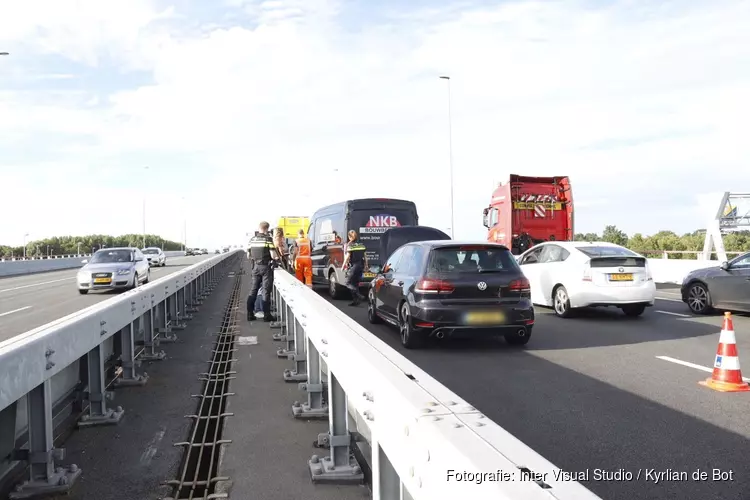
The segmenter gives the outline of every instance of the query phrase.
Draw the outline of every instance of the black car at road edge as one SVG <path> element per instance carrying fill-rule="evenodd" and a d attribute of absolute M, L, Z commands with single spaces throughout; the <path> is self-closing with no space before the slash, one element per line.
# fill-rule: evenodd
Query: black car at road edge
<path fill-rule="evenodd" d="M 408 348 L 416 347 L 428 337 L 442 338 L 454 336 L 502 334 L 510 345 L 524 345 L 529 342 L 535 319 L 529 284 L 508 247 L 492 243 L 461 243 L 450 240 L 435 240 L 408 243 L 398 248 L 387 260 L 383 268 L 371 283 L 368 293 L 368 319 L 372 324 L 386 322 L 399 328 L 402 345 Z"/>

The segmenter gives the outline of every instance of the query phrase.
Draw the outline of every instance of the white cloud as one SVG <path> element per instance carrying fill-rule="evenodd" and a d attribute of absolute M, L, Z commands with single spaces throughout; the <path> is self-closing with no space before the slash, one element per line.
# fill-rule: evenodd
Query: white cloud
<path fill-rule="evenodd" d="M 216 19 L 198 20 L 147 0 L 127 2 L 79 2 L 77 9 L 42 1 L 26 2 L 0 21 L 0 45 L 15 54 L 0 61 L 16 83 L 30 73 L 27 64 L 16 59 L 16 46 L 29 61 L 50 53 L 90 67 L 95 74 L 117 80 L 102 64 L 115 62 L 122 71 L 140 69 L 148 77 L 109 94 L 91 86 L 83 92 L 9 91 L 0 95 L 0 143 L 12 144 L 60 133 L 70 138 L 58 161 L 0 162 L 0 174 L 15 176 L 9 204 L 33 202 L 23 218 L 0 227 L 0 242 L 19 240 L 23 232 L 139 232 L 142 196 L 154 196 L 160 214 L 180 212 L 171 204 L 185 195 L 192 200 L 187 222 L 200 246 L 216 246 L 242 237 L 261 219 L 271 219 L 288 212 L 309 213 L 323 204 L 345 197 L 392 196 L 416 200 L 425 225 L 450 226 L 447 131 L 447 89 L 438 74 L 451 74 L 457 237 L 482 237 L 481 209 L 488 203 L 493 184 L 511 173 L 571 175 L 578 202 L 577 231 L 600 231 L 605 224 L 615 224 L 628 232 L 687 231 L 705 224 L 698 193 L 741 188 L 750 178 L 742 161 L 750 151 L 744 132 L 750 109 L 750 6 L 745 2 L 625 2 L 591 10 L 576 2 L 517 2 L 486 6 L 434 6 L 426 10 L 374 11 L 343 26 L 347 3 L 327 1 L 231 1 L 226 8 L 240 7 L 245 25 L 196 31 L 196 24 L 212 25 Z M 181 181 L 132 187 L 143 164 Z M 183 222 L 166 214 L 146 224 L 179 239 Z M 36 178 L 76 167 L 78 175 L 58 175 L 48 190 L 35 187 Z M 103 189 L 120 202 L 105 207 L 92 201 L 71 206 Z M 186 155 L 201 165 L 200 173 L 177 174 Z M 63 205 L 76 217 L 49 221 L 47 213 Z M 92 175 L 92 168 L 118 164 L 115 176 Z M 75 74 L 75 68 L 53 69 L 45 74 Z"/>

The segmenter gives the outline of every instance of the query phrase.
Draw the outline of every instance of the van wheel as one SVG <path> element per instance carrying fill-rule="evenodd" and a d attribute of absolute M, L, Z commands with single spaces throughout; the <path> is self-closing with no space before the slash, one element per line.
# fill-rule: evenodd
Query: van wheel
<path fill-rule="evenodd" d="M 79 294 L 80 294 L 84 295 L 88 293 L 88 290 L 84 289 L 79 289 Z"/>
<path fill-rule="evenodd" d="M 336 273 L 332 270 L 329 274 L 329 295 L 334 299 L 341 299 L 342 297 L 343 288 L 337 281 Z"/>

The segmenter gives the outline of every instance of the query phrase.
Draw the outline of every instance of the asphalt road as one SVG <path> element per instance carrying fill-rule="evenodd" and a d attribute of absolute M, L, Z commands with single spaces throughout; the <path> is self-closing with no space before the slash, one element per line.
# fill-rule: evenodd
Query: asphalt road
<path fill-rule="evenodd" d="M 121 292 L 91 292 L 86 295 L 79 295 L 75 285 L 75 278 L 78 268 L 37 274 L 0 278 L 0 342 L 115 296 Z M 212 255 L 190 257 L 175 257 L 167 258 L 167 266 L 151 269 L 151 281 L 157 279 L 211 257 Z"/>
<path fill-rule="evenodd" d="M 344 300 L 334 303 L 380 338 L 560 468 L 570 472 L 589 471 L 592 477 L 585 485 L 605 500 L 627 500 L 747 500 L 750 496 L 750 464 L 747 459 L 750 434 L 750 392 L 721 394 L 697 384 L 710 375 L 699 368 L 712 368 L 722 322 L 721 316 L 692 317 L 675 290 L 659 290 L 657 304 L 639 318 L 627 318 L 617 309 L 590 310 L 570 319 L 558 319 L 548 310 L 537 307 L 537 319 L 532 338 L 525 348 L 512 348 L 500 340 L 436 341 L 419 350 L 402 349 L 395 328 L 368 324 L 364 305 L 351 309 Z M 750 318 L 735 316 L 734 323 L 740 356 L 750 370 Z M 633 480 L 593 481 L 594 469 L 633 472 Z M 646 470 L 687 472 L 689 479 L 658 482 L 647 479 Z M 708 481 L 692 480 L 691 474 L 698 470 L 708 472 Z M 713 481 L 713 468 L 733 477 Z"/>

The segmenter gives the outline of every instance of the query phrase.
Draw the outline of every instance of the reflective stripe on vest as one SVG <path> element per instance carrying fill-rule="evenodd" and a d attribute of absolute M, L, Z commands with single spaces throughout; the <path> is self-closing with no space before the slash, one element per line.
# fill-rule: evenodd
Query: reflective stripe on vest
<path fill-rule="evenodd" d="M 347 248 L 347 252 L 364 251 L 366 250 L 365 246 L 357 242 L 353 243 L 351 243 Z"/>
<path fill-rule="evenodd" d="M 311 251 L 310 240 L 306 238 L 298 238 L 297 240 L 298 252 L 297 257 L 311 257 Z"/>

